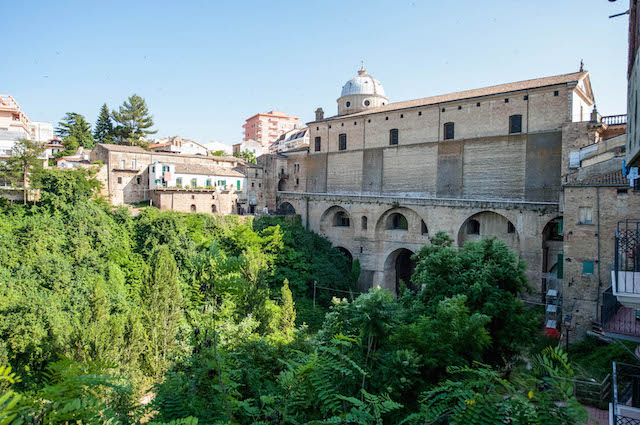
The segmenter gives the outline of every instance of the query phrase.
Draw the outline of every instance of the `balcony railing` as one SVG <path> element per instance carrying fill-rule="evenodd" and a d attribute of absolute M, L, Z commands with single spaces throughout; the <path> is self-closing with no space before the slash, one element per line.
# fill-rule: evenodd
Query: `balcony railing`
<path fill-rule="evenodd" d="M 636 341 L 640 341 L 640 321 L 638 318 L 637 309 L 626 307 L 620 303 L 610 287 L 603 294 L 603 301 L 601 309 L 602 325 L 603 334 L 606 336 Z"/>
<path fill-rule="evenodd" d="M 612 373 L 613 384 L 612 423 L 615 425 L 640 425 L 640 367 L 621 363 L 613 362 L 613 375 Z"/>
<path fill-rule="evenodd" d="M 613 293 L 623 305 L 630 307 L 640 307 L 640 220 L 636 219 L 630 219 L 618 223 L 615 235 L 615 256 L 614 269 L 612 272 L 612 279 Z"/>
<path fill-rule="evenodd" d="M 619 115 L 603 116 L 602 119 L 602 123 L 606 124 L 607 125 L 622 125 L 627 123 L 627 114 L 621 114 Z"/>

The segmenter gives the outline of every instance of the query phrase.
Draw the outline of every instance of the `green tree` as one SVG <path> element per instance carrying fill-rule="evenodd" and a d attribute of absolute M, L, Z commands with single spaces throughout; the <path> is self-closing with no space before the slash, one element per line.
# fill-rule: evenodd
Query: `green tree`
<path fill-rule="evenodd" d="M 151 272 L 147 283 L 143 289 L 142 295 L 144 308 L 142 314 L 143 320 L 148 336 L 148 346 L 150 350 L 148 354 L 148 361 L 153 375 L 158 381 L 169 366 L 169 357 L 174 347 L 180 320 L 182 316 L 182 300 L 178 278 L 178 271 L 175 259 L 166 245 L 161 245 L 153 252 L 150 262 Z"/>
<path fill-rule="evenodd" d="M 235 154 L 234 156 L 239 158 L 244 159 L 248 162 L 255 164 L 257 163 L 257 161 L 254 153 L 252 152 L 247 151 L 243 151 Z"/>
<path fill-rule="evenodd" d="M 40 143 L 27 139 L 21 139 L 16 142 L 12 148 L 12 154 L 5 162 L 0 165 L 0 174 L 14 185 L 22 185 L 23 189 L 23 202 L 26 206 L 27 200 L 27 195 L 29 183 L 29 174 L 36 175 L 42 168 L 42 158 L 40 158 L 44 150 Z"/>
<path fill-rule="evenodd" d="M 149 129 L 154 126 L 153 116 L 150 114 L 145 100 L 140 96 L 133 94 L 120 106 L 118 111 L 114 111 L 112 114 L 114 121 L 120 125 L 118 131 L 122 143 L 126 143 L 138 145 L 150 134 L 154 134 L 157 132 Z"/>
<path fill-rule="evenodd" d="M 212 151 L 211 154 L 213 156 L 228 156 L 228 155 L 225 151 L 221 150 L 216 150 L 218 151 Z"/>
<path fill-rule="evenodd" d="M 102 143 L 113 143 L 115 135 L 114 128 L 112 120 L 111 115 L 108 108 L 106 103 L 102 105 L 95 127 L 93 135 L 96 141 Z"/>
<path fill-rule="evenodd" d="M 285 279 L 284 283 L 281 289 L 282 304 L 281 317 L 281 331 L 286 334 L 292 331 L 295 327 L 295 321 L 296 317 L 295 306 L 290 288 L 289 287 L 289 282 Z"/>
<path fill-rule="evenodd" d="M 55 131 L 57 136 L 61 138 L 65 147 L 64 155 L 73 155 L 77 150 L 78 146 L 82 146 L 88 149 L 92 149 L 95 145 L 95 141 L 91 134 L 91 127 L 82 114 L 68 112 L 59 123 Z"/>

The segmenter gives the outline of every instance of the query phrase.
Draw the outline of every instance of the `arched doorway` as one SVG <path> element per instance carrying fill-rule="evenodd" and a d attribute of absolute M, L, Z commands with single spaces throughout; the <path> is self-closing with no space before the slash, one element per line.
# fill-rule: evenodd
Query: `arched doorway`
<path fill-rule="evenodd" d="M 283 202 L 278 208 L 276 212 L 279 215 L 295 215 L 296 211 L 292 204 L 288 202 Z"/>
<path fill-rule="evenodd" d="M 286 179 L 283 178 L 279 180 L 278 185 L 278 191 L 285 191 L 286 189 Z"/>
<path fill-rule="evenodd" d="M 559 289 L 559 282 L 563 277 L 563 238 L 562 217 L 557 217 L 546 224 L 542 233 L 542 270 L 541 291 L 544 301 L 544 295 L 548 289 Z"/>
<path fill-rule="evenodd" d="M 504 216 L 498 213 L 490 211 L 485 211 L 474 214 L 467 218 L 458 231 L 458 246 L 462 247 L 465 242 L 476 241 L 490 237 L 495 237 L 503 241 L 509 248 L 517 253 L 520 251 L 520 243 L 518 231 L 514 224 Z"/>
<path fill-rule="evenodd" d="M 385 262 L 384 269 L 384 287 L 392 291 L 396 291 L 401 280 L 409 288 L 414 290 L 417 289 L 410 280 L 415 270 L 416 264 L 415 260 L 411 259 L 415 252 L 405 248 L 399 248 L 389 254 Z"/>
<path fill-rule="evenodd" d="M 349 262 L 352 263 L 353 261 L 353 257 L 350 251 L 344 247 L 338 246 L 337 248 L 344 256 L 348 258 Z"/>

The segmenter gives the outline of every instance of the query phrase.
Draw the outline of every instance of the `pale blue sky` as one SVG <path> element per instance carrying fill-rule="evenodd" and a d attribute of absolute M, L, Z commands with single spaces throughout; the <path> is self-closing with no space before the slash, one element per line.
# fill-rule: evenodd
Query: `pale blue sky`
<path fill-rule="evenodd" d="M 240 142 L 244 120 L 255 113 L 278 109 L 310 121 L 319 105 L 330 115 L 336 114 L 336 99 L 344 82 L 353 76 L 363 58 L 369 72 L 382 83 L 391 102 L 576 71 L 582 58 L 590 73 L 598 107 L 603 116 L 626 112 L 627 16 L 608 20 L 608 15 L 626 10 L 629 1 L 586 0 L 422 1 L 228 1 L 18 1 L 0 0 L 4 38 L 0 52 L 0 93 L 12 94 L 32 120 L 57 122 L 66 112 L 81 112 L 93 124 L 103 102 L 115 109 L 129 94 L 136 93 L 145 97 L 156 122 L 157 136 L 178 135 L 201 142 L 221 140 L 229 144 Z"/>

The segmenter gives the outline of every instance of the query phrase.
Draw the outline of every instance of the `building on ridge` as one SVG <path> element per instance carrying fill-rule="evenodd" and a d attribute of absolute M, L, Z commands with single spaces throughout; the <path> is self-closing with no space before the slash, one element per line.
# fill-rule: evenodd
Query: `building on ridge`
<path fill-rule="evenodd" d="M 243 127 L 244 131 L 243 140 L 245 141 L 254 140 L 262 144 L 265 152 L 267 152 L 270 145 L 275 142 L 282 133 L 302 127 L 298 117 L 290 116 L 283 112 L 277 111 L 270 111 L 266 113 L 259 113 L 247 119 Z"/>

